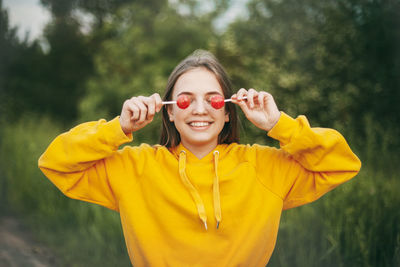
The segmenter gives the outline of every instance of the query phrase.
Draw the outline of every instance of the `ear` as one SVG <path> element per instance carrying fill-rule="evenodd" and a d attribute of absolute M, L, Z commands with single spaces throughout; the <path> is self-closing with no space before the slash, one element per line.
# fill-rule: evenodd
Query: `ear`
<path fill-rule="evenodd" d="M 172 123 L 174 120 L 174 116 L 173 112 L 172 108 L 173 109 L 172 105 L 169 105 L 165 108 L 167 108 L 168 115 L 169 117 L 169 119 Z"/>
<path fill-rule="evenodd" d="M 227 111 L 225 114 L 225 122 L 229 122 L 229 114 Z"/>

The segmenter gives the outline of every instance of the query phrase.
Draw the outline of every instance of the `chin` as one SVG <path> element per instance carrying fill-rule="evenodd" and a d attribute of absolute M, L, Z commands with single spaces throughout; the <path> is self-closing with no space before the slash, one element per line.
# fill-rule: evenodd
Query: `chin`
<path fill-rule="evenodd" d="M 205 137 L 199 136 L 193 136 L 192 138 L 188 139 L 187 139 L 186 143 L 190 143 L 190 144 L 198 146 L 208 145 L 212 143 L 218 143 L 218 136 L 215 138 L 210 138 L 209 136 Z"/>

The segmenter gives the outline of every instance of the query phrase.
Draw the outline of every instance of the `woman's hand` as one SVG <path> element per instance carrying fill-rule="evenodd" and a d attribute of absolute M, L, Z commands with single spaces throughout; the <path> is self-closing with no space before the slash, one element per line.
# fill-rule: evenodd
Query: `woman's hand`
<path fill-rule="evenodd" d="M 272 95 L 266 92 L 262 91 L 259 92 L 253 89 L 246 90 L 242 88 L 237 93 L 232 96 L 232 102 L 239 105 L 243 111 L 248 120 L 250 120 L 254 125 L 263 130 L 268 131 L 272 129 L 278 121 L 280 117 L 280 112 L 277 107 Z M 247 95 L 247 101 L 242 99 Z"/>
<path fill-rule="evenodd" d="M 152 121 L 154 117 L 155 113 L 160 111 L 162 107 L 162 100 L 159 94 L 156 93 L 148 97 L 143 96 L 133 97 L 124 102 L 119 120 L 122 129 L 125 134 L 129 134 L 138 130 L 144 127 Z"/>

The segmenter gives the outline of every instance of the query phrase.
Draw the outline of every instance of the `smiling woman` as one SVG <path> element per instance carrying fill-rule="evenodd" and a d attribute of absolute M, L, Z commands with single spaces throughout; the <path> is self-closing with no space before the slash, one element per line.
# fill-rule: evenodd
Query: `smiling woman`
<path fill-rule="evenodd" d="M 165 101 L 173 99 L 173 93 L 178 80 L 187 72 L 195 69 L 208 79 L 206 80 L 209 84 L 207 88 L 200 78 L 195 75 L 184 76 L 178 85 L 181 90 L 185 90 L 185 85 L 179 85 L 182 83 L 189 83 L 189 86 L 196 88 L 199 84 L 211 92 L 214 91 L 214 94 L 207 96 L 210 97 L 216 94 L 222 94 L 224 98 L 230 98 L 233 92 L 232 85 L 224 69 L 212 54 L 202 50 L 198 50 L 177 65 L 171 74 L 168 80 L 164 96 Z M 239 141 L 237 122 L 237 114 L 235 106 L 231 103 L 228 103 L 225 108 L 225 111 L 228 115 L 229 123 L 226 123 L 218 135 L 218 143 L 227 143 L 227 144 Z M 160 144 L 170 147 L 176 146 L 181 142 L 180 135 L 171 119 L 169 112 L 171 109 L 163 108 L 163 126 L 160 140 Z M 195 79 L 191 85 L 189 80 L 187 79 Z"/>
<path fill-rule="evenodd" d="M 229 122 L 229 114 L 223 109 L 216 109 L 211 106 L 210 97 L 223 94 L 221 87 L 213 73 L 204 68 L 197 68 L 186 72 L 178 79 L 173 91 L 172 98 L 175 99 L 182 95 L 187 95 L 191 100 L 191 104 L 188 108 L 183 110 L 174 105 L 167 108 L 170 122 L 174 123 L 180 137 L 181 143 L 200 158 L 208 154 L 211 150 L 217 146 L 218 142 L 218 137 L 222 130 L 226 122 Z"/>
<path fill-rule="evenodd" d="M 331 129 L 311 128 L 304 115 L 294 119 L 278 109 L 272 96 L 267 92 L 242 88 L 232 95 L 232 88 L 224 69 L 211 53 L 204 51 L 196 51 L 177 66 L 168 80 L 164 101 L 176 101 L 184 95 L 188 101 L 186 108 L 178 108 L 177 103 L 166 105 L 158 94 L 133 97 L 124 102 L 120 116 L 108 122 L 104 120 L 84 123 L 57 137 L 39 159 L 39 166 L 45 175 L 67 196 L 101 205 L 119 212 L 129 255 L 133 266 L 266 266 L 275 246 L 282 210 L 310 203 L 337 186 L 349 180 L 359 172 L 361 164 L 340 133 Z M 238 138 L 236 106 L 240 107 L 247 119 L 271 137 L 280 142 L 280 149 L 257 145 L 240 145 Z M 148 125 L 162 109 L 163 128 L 159 145 L 126 146 L 118 151 L 120 145 L 132 141 L 133 133 Z M 211 104 L 212 97 L 227 98 L 226 104 L 218 108 Z"/>

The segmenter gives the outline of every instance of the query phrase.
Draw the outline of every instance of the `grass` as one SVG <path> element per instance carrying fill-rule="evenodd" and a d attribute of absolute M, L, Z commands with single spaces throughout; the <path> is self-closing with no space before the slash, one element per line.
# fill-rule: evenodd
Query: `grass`
<path fill-rule="evenodd" d="M 387 174 L 383 172 L 377 172 L 365 167 L 355 179 L 329 193 L 316 202 L 296 209 L 285 211 L 283 214 L 276 249 L 270 262 L 270 266 L 387 266 L 400 266 L 400 214 L 399 210 L 400 196 L 397 191 L 400 186 L 400 181 L 397 173 Z"/>
<path fill-rule="evenodd" d="M 363 167 L 361 173 L 354 179 L 332 191 L 314 203 L 283 212 L 276 248 L 268 266 L 400 266 L 400 195 L 396 192 L 400 189 L 399 167 L 393 153 L 387 151 L 387 146 L 380 147 L 376 144 L 373 133 L 369 133 L 366 147 L 362 152 Z M 37 167 L 37 160 L 54 137 L 63 131 L 61 127 L 45 118 L 27 117 L 18 122 L 0 129 L 0 211 L 4 213 L 9 212 L 19 215 L 33 231 L 39 240 L 53 249 L 65 266 L 130 266 L 123 238 L 119 217 L 117 213 L 98 206 L 66 198 L 47 180 Z"/>
<path fill-rule="evenodd" d="M 44 118 L 25 118 L 20 122 L 0 130 L 0 144 L 1 148 L 0 157 L 0 172 L 1 212 L 14 214 L 22 218 L 35 234 L 37 239 L 52 248 L 54 252 L 66 266 L 131 266 L 127 255 L 118 213 L 105 208 L 75 200 L 71 200 L 60 193 L 45 177 L 37 167 L 37 160 L 48 145 L 61 131 L 55 124 Z"/>

